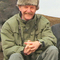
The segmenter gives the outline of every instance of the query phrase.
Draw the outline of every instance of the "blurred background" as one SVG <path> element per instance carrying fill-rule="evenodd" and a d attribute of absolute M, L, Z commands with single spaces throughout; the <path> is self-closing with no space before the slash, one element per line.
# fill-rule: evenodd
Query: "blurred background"
<path fill-rule="evenodd" d="M 40 0 L 39 8 L 40 6 L 40 8 L 37 12 L 37 13 L 46 15 L 54 17 L 59 17 L 60 19 L 60 0 Z"/>

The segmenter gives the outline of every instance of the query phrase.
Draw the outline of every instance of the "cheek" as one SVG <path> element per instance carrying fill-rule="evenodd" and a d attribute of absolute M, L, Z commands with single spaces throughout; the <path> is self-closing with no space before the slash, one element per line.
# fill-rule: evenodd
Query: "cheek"
<path fill-rule="evenodd" d="M 22 14 L 26 12 L 27 11 L 23 9 L 22 11 L 21 9 Z"/>
<path fill-rule="evenodd" d="M 37 11 L 35 10 L 30 10 L 34 13 Z"/>
<path fill-rule="evenodd" d="M 34 15 L 36 11 L 32 11 L 32 12 Z"/>
<path fill-rule="evenodd" d="M 33 11 L 36 12 L 36 10 Z"/>

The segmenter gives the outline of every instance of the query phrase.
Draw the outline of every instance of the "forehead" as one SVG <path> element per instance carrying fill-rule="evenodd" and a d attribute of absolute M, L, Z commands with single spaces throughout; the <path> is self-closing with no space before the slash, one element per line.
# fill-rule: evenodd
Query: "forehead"
<path fill-rule="evenodd" d="M 34 5 L 19 5 L 22 7 L 27 7 L 25 6 L 30 7 L 37 7 Z"/>

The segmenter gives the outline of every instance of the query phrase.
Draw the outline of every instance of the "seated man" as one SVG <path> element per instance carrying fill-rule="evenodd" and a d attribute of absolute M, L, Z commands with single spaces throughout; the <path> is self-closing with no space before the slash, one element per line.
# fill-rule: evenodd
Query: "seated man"
<path fill-rule="evenodd" d="M 40 9 L 39 8 L 39 0 L 19 0 L 17 1 L 17 5 L 18 7 L 20 12 L 9 19 L 5 22 L 2 28 L 1 33 L 2 45 L 4 57 L 4 60 L 58 60 L 58 49 L 54 46 L 56 46 L 57 41 L 51 30 L 50 23 L 46 18 L 41 15 L 35 14 L 36 10 Z"/>

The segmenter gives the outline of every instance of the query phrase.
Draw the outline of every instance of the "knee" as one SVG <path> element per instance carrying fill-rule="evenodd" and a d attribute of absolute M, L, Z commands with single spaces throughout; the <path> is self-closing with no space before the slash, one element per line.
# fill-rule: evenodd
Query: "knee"
<path fill-rule="evenodd" d="M 57 50 L 58 52 L 58 48 L 55 46 L 50 46 L 49 49 L 52 50 Z"/>
<path fill-rule="evenodd" d="M 58 48 L 54 46 L 50 46 L 48 49 L 50 53 L 51 52 L 57 54 L 58 54 Z"/>
<path fill-rule="evenodd" d="M 19 53 L 15 53 L 11 55 L 9 59 L 10 60 L 17 60 L 15 59 L 20 60 L 24 60 L 22 55 Z"/>
<path fill-rule="evenodd" d="M 22 55 L 19 53 L 14 53 L 10 56 L 12 57 L 16 57 Z"/>

